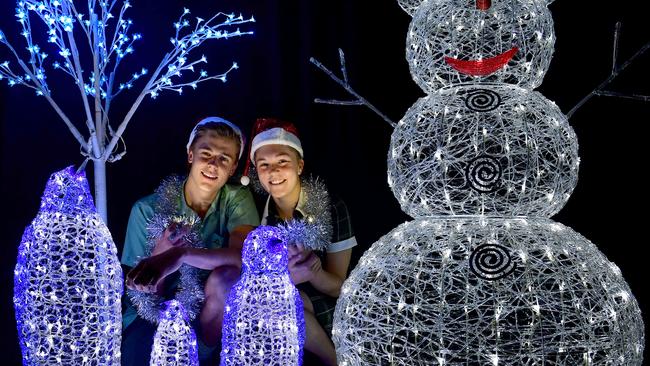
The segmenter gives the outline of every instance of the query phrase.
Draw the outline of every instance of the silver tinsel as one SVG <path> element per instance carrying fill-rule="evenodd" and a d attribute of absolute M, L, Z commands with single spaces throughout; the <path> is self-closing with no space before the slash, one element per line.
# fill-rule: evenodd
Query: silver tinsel
<path fill-rule="evenodd" d="M 144 258 L 148 258 L 154 249 L 156 241 L 171 224 L 188 225 L 192 228 L 182 238 L 190 247 L 199 248 L 205 248 L 204 244 L 200 239 L 200 218 L 195 214 L 191 216 L 178 216 L 178 196 L 182 197 L 183 191 L 183 179 L 177 176 L 172 176 L 165 179 L 156 191 L 157 201 L 154 215 L 150 220 L 147 226 L 147 245 Z M 200 277 L 200 269 L 184 264 L 179 269 L 180 277 L 178 288 L 174 298 L 180 302 L 188 314 L 190 321 L 194 319 L 200 311 L 204 296 L 203 286 Z M 132 302 L 136 308 L 139 316 L 155 324 L 158 322 L 160 312 L 163 308 L 163 304 L 165 300 L 162 296 L 129 289 L 127 292 Z"/>
<path fill-rule="evenodd" d="M 330 244 L 332 236 L 332 221 L 330 209 L 330 198 L 325 184 L 317 178 L 310 178 L 301 180 L 301 187 L 305 196 L 305 204 L 303 208 L 304 215 L 302 219 L 293 219 L 280 225 L 286 232 L 287 244 L 302 244 L 305 248 L 313 250 L 323 250 Z"/>

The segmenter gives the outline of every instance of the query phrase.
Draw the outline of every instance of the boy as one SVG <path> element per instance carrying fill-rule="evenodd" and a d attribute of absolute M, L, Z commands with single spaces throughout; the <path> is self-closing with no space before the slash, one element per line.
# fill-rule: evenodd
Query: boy
<path fill-rule="evenodd" d="M 156 193 L 137 201 L 134 205 L 129 220 L 121 264 L 132 269 L 127 275 L 126 284 L 130 290 L 123 319 L 122 365 L 148 365 L 156 325 L 142 318 L 138 313 L 155 317 L 160 308 L 144 308 L 148 301 L 137 301 L 150 295 L 162 295 L 166 300 L 179 294 L 178 288 L 188 288 L 181 271 L 180 280 L 171 275 L 185 264 L 195 268 L 211 271 L 204 283 L 204 301 L 194 324 L 200 346 L 199 353 L 205 361 L 209 359 L 209 348 L 220 344 L 223 309 L 229 289 L 238 280 L 241 266 L 241 249 L 244 238 L 260 221 L 250 192 L 244 186 L 225 184 L 233 174 L 243 151 L 244 141 L 241 131 L 233 124 L 221 118 L 209 117 L 199 122 L 192 131 L 187 146 L 187 157 L 190 167 L 188 177 L 184 181 L 167 179 Z M 200 218 L 198 226 L 193 229 L 172 219 L 178 217 Z M 191 230 L 196 230 L 203 249 L 187 242 Z M 187 309 L 201 300 L 190 297 L 190 304 L 186 304 Z M 173 222 L 169 226 L 156 228 L 156 223 Z M 203 285 L 203 275 L 200 279 Z"/>

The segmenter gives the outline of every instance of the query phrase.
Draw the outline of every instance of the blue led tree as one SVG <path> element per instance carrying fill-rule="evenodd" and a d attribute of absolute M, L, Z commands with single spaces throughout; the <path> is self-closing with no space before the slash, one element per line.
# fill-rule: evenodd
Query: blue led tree
<path fill-rule="evenodd" d="M 23 358 L 23 365 L 120 365 L 122 273 L 115 245 L 105 224 L 96 212 L 84 172 L 77 173 L 70 167 L 52 175 L 47 184 L 37 216 L 26 229 L 19 248 L 14 280 L 14 301 L 18 331 Z"/>
<path fill-rule="evenodd" d="M 233 286 L 225 307 L 222 343 L 221 366 L 255 365 L 276 366 L 302 365 L 303 347 L 305 336 L 303 305 L 300 295 L 290 278 L 288 268 L 287 242 L 291 240 L 291 228 L 264 226 L 260 226 L 249 234 L 244 243 L 242 257 L 243 267 L 241 279 Z"/>
<path fill-rule="evenodd" d="M 171 50 L 166 53 L 153 71 L 143 68 L 123 81 L 119 81 L 118 71 L 123 59 L 134 52 L 134 46 L 143 36 L 131 30 L 133 22 L 124 15 L 131 6 L 128 1 L 123 1 L 119 7 L 117 0 L 90 0 L 76 4 L 71 0 L 26 0 L 17 2 L 15 17 L 22 27 L 21 33 L 27 45 L 26 57 L 22 57 L 0 29 L 0 43 L 5 45 L 13 57 L 17 66 L 8 61 L 0 62 L 0 80 L 5 79 L 10 86 L 22 85 L 30 88 L 49 102 L 80 145 L 82 154 L 93 161 L 95 182 L 95 197 L 98 210 L 102 218 L 106 221 L 106 163 L 118 160 L 126 153 L 125 149 L 118 149 L 118 144 L 128 124 L 144 98 L 148 95 L 154 98 L 162 91 L 169 90 L 181 93 L 185 87 L 196 88 L 199 82 L 215 79 L 225 82 L 228 73 L 237 67 L 236 62 L 222 74 L 211 75 L 200 67 L 208 61 L 205 56 L 198 57 L 192 52 L 208 39 L 224 39 L 253 33 L 249 31 L 240 31 L 237 25 L 254 22 L 254 18 L 245 19 L 242 15 L 218 13 L 207 20 L 197 17 L 191 23 L 188 8 L 184 10 L 178 21 L 174 24 L 175 34 L 171 39 Z M 46 71 L 48 67 L 64 73 L 70 77 L 81 98 L 85 121 L 77 123 L 70 119 L 55 100 L 52 86 L 48 84 Z M 116 129 L 109 124 L 109 112 L 114 98 L 124 90 L 134 88 L 139 80 L 144 85 Z M 39 45 L 32 31 L 32 18 L 40 19 L 45 24 L 47 45 Z M 79 51 L 87 51 L 91 56 L 83 61 Z M 87 133 L 85 137 L 78 128 L 80 124 L 86 125 Z M 55 57 L 49 57 L 46 49 L 56 51 Z"/>

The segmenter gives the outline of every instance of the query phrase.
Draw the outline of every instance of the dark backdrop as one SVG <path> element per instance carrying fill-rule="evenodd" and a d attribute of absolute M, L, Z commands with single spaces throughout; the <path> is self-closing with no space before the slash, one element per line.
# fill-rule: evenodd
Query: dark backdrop
<path fill-rule="evenodd" d="M 165 175 L 184 172 L 186 137 L 197 120 L 210 114 L 225 117 L 249 131 L 253 120 L 259 116 L 274 116 L 294 121 L 301 131 L 308 168 L 327 182 L 348 204 L 360 245 L 355 251 L 355 260 L 381 236 L 409 218 L 401 211 L 386 182 L 386 156 L 392 130 L 377 116 L 365 108 L 313 104 L 313 97 L 347 97 L 346 93 L 308 62 L 311 55 L 338 71 L 338 46 L 346 52 L 351 83 L 361 94 L 394 120 L 400 119 L 408 107 L 423 94 L 411 79 L 404 55 L 404 42 L 410 18 L 393 0 L 281 0 L 225 1 L 133 0 L 129 13 L 145 40 L 136 45 L 136 53 L 127 58 L 122 71 L 129 73 L 145 67 L 152 69 L 168 48 L 172 23 L 185 6 L 204 18 L 217 10 L 236 11 L 256 16 L 255 36 L 223 41 L 213 41 L 197 52 L 207 55 L 209 71 L 222 71 L 236 60 L 241 67 L 230 75 L 227 84 L 215 81 L 200 85 L 196 92 L 189 89 L 180 97 L 169 91 L 155 100 L 146 98 L 123 136 L 129 153 L 119 162 L 108 165 L 109 227 L 120 251 L 129 212 L 134 200 L 153 191 Z M 602 97 L 593 99 L 570 119 L 579 139 L 581 158 L 580 181 L 567 206 L 553 219 L 568 225 L 594 242 L 622 271 L 646 314 L 650 300 L 644 284 L 646 205 L 647 136 L 650 105 L 635 101 Z M 44 184 L 51 173 L 66 166 L 83 162 L 76 142 L 46 101 L 24 87 L 9 88 L 3 80 L 0 84 L 0 134 L 1 194 L 4 198 L 0 250 L 0 316 L 5 342 L 0 358 L 7 364 L 20 364 L 12 300 L 13 271 L 18 245 L 23 231 L 36 214 Z M 626 59 L 650 39 L 647 26 L 648 2 L 627 0 L 608 3 L 562 0 L 552 4 L 557 39 L 555 57 L 539 91 L 558 104 L 565 113 L 610 73 L 613 31 L 616 20 L 623 21 L 619 58 Z M 639 59 L 612 86 L 613 90 L 650 95 L 649 54 Z M 0 0 L 0 27 L 17 47 L 23 47 L 13 13 L 14 1 Z M 81 111 L 79 95 L 67 79 L 64 84 L 53 85 L 55 94 L 68 111 Z M 112 116 L 116 125 L 135 96 L 133 91 L 117 98 Z M 8 59 L 8 53 L 0 46 L 0 60 Z M 69 112 L 78 123 L 82 116 Z M 58 76 L 50 72 L 52 84 Z"/>

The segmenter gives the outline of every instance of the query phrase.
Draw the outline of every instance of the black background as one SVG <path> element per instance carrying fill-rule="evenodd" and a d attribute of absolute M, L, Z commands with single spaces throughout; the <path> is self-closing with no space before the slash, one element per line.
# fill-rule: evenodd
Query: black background
<path fill-rule="evenodd" d="M 257 22 L 241 29 L 254 28 L 255 35 L 237 39 L 211 41 L 196 53 L 208 56 L 207 70 L 214 73 L 224 70 L 235 60 L 240 65 L 226 84 L 216 81 L 201 84 L 195 92 L 187 88 L 181 97 L 170 91 L 153 100 L 146 97 L 123 136 L 129 152 L 121 161 L 108 165 L 109 228 L 120 251 L 130 208 L 135 200 L 152 192 L 166 175 L 185 172 L 185 147 L 187 135 L 196 121 L 211 114 L 225 117 L 249 131 L 255 117 L 274 116 L 295 122 L 300 130 L 309 171 L 324 178 L 331 190 L 338 193 L 348 204 L 360 246 L 355 251 L 355 261 L 373 242 L 407 219 L 386 183 L 386 156 L 392 130 L 384 121 L 364 107 L 348 107 L 313 104 L 314 97 L 347 99 L 345 92 L 308 62 L 312 55 L 333 70 L 338 70 L 338 47 L 345 51 L 351 84 L 358 92 L 397 122 L 422 93 L 411 79 L 404 55 L 405 39 L 410 17 L 392 0 L 326 0 L 182 1 L 134 0 L 128 13 L 134 21 L 133 29 L 145 36 L 122 66 L 124 78 L 144 66 L 152 70 L 170 45 L 171 25 L 186 6 L 194 15 L 205 18 L 217 11 L 236 11 L 255 16 Z M 568 204 L 554 219 L 568 225 L 595 243 L 611 261 L 617 263 L 646 315 L 650 301 L 644 282 L 646 259 L 648 141 L 650 104 L 618 98 L 594 97 L 569 120 L 579 137 L 581 163 L 579 183 Z M 12 300 L 13 269 L 22 232 L 36 214 L 45 183 L 52 172 L 83 161 L 75 140 L 44 98 L 34 96 L 33 90 L 0 82 L 0 142 L 2 217 L 0 256 L 0 320 L 5 340 L 0 357 L 4 364 L 20 364 Z M 618 59 L 625 61 L 650 39 L 647 22 L 650 6 L 646 1 L 595 2 L 559 0 L 552 4 L 557 40 L 552 64 L 539 91 L 566 112 L 610 74 L 611 65 L 614 22 L 623 21 Z M 629 67 L 609 88 L 620 92 L 650 95 L 650 55 L 645 54 Z M 55 97 L 76 123 L 82 121 L 80 95 L 69 79 L 51 71 L 48 78 Z M 0 27 L 16 48 L 25 49 L 13 14 L 14 1 L 0 0 Z M 122 94 L 115 101 L 111 117 L 116 127 L 137 94 L 133 91 Z M 0 46 L 0 61 L 10 60 L 7 50 Z M 38 34 L 39 45 L 47 44 Z M 49 48 L 52 59 L 57 52 Z"/>

